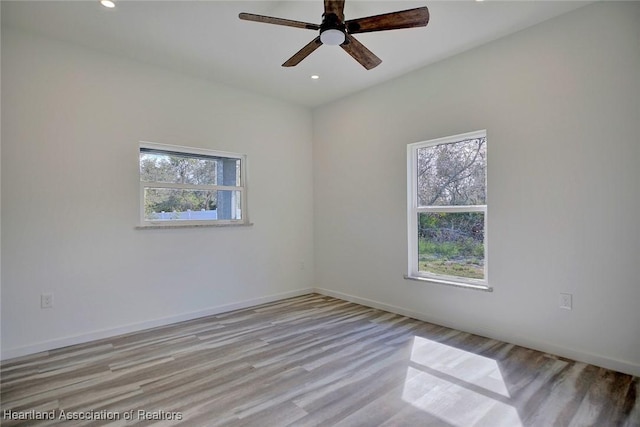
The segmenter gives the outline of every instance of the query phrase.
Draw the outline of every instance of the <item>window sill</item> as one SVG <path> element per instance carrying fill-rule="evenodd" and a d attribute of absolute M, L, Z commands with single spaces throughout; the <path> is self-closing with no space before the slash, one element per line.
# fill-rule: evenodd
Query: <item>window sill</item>
<path fill-rule="evenodd" d="M 168 229 L 191 228 L 228 227 L 250 227 L 254 225 L 253 223 L 242 223 L 218 223 L 196 224 L 192 223 L 186 224 L 178 224 L 156 225 L 151 224 L 149 225 L 139 225 L 134 228 L 138 230 L 149 229 Z"/>
<path fill-rule="evenodd" d="M 435 278 L 424 277 L 404 275 L 405 280 L 410 280 L 444 285 L 474 290 L 486 292 L 493 292 L 493 288 L 487 285 L 466 283 L 464 282 L 458 282 Z"/>

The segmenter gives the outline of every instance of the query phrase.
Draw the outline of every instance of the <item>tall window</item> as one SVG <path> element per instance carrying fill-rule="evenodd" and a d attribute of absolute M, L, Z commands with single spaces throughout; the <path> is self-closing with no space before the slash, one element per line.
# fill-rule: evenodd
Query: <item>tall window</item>
<path fill-rule="evenodd" d="M 225 153 L 208 150 L 151 143 L 141 143 L 139 155 L 140 177 L 141 221 L 143 225 L 239 224 L 247 223 L 245 177 L 245 155 Z"/>
<path fill-rule="evenodd" d="M 487 289 L 486 226 L 487 209 L 486 194 L 486 167 L 487 151 L 486 130 L 416 143 L 408 145 L 408 206 L 409 276 L 448 283 L 474 286 Z"/>

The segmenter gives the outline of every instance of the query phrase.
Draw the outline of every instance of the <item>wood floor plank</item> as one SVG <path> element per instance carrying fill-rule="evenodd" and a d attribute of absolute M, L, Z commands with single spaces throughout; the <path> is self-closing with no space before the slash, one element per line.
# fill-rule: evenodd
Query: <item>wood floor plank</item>
<path fill-rule="evenodd" d="M 640 427 L 640 380 L 635 377 L 321 295 L 311 294 L 244 309 L 4 361 L 0 365 L 0 406 L 3 426 L 133 426 L 223 426 L 227 427 L 332 426 L 491 426 L 517 427 L 522 426 L 611 426 Z M 99 419 L 60 420 L 62 412 L 95 417 Z M 50 420 L 33 419 L 52 412 L 55 417 Z"/>

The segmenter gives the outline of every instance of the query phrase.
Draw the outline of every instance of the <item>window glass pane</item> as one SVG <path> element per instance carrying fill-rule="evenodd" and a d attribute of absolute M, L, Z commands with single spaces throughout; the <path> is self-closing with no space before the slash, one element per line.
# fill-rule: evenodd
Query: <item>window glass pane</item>
<path fill-rule="evenodd" d="M 241 192 L 228 190 L 221 191 L 162 188 L 144 188 L 145 210 L 145 220 L 237 220 L 242 218 L 241 207 Z"/>
<path fill-rule="evenodd" d="M 419 206 L 472 205 L 486 205 L 486 138 L 482 137 L 451 143 L 417 149 L 417 197 Z"/>
<path fill-rule="evenodd" d="M 418 271 L 427 273 L 476 279 L 484 279 L 484 212 L 466 212 L 462 213 L 418 213 Z"/>
<path fill-rule="evenodd" d="M 240 159 L 234 159 L 210 157 L 159 151 L 140 151 L 140 173 L 141 181 L 181 184 L 206 185 L 217 185 L 240 186 Z"/>

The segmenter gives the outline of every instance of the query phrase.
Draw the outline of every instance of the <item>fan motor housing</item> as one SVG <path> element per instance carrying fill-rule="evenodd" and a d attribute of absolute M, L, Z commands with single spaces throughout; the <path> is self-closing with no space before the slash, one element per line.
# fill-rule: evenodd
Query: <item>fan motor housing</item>
<path fill-rule="evenodd" d="M 324 13 L 322 23 L 320 27 L 320 31 L 321 33 L 327 30 L 331 29 L 335 29 L 343 32 L 346 32 L 345 24 L 341 21 L 337 15 L 333 13 Z"/>

